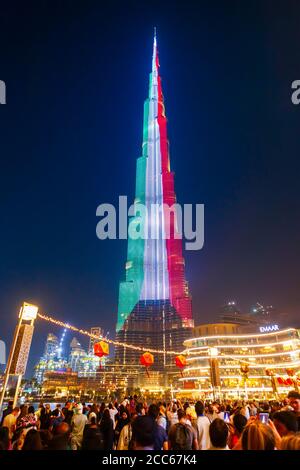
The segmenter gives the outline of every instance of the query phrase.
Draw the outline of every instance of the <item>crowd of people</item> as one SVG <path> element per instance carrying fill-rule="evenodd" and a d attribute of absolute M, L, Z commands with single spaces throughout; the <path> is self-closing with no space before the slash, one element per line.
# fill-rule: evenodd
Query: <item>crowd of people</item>
<path fill-rule="evenodd" d="M 283 401 L 232 401 L 228 400 L 211 402 L 173 400 L 168 403 L 158 400 L 150 404 L 135 395 L 126 398 L 120 403 L 85 404 L 67 401 L 64 407 L 58 404 L 53 410 L 49 404 L 41 404 L 37 410 L 25 404 L 20 407 L 13 408 L 13 403 L 9 402 L 2 414 L 0 432 L 0 450 L 157 450 L 171 450 L 175 451 L 186 450 L 300 450 L 300 394 L 296 391 L 291 391 Z"/>

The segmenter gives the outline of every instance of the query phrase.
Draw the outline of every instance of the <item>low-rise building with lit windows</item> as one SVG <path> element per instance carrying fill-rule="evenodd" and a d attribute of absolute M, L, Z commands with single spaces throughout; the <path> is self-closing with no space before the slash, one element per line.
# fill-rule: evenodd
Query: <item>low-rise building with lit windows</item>
<path fill-rule="evenodd" d="M 234 325 L 230 326 L 225 324 L 211 324 L 196 326 L 195 331 L 201 334 L 185 341 L 184 346 L 188 364 L 178 382 L 180 384 L 177 391 L 179 394 L 205 398 L 229 398 L 233 397 L 258 398 L 273 398 L 285 395 L 290 390 L 298 387 L 300 374 L 300 330 L 295 328 L 279 329 L 278 325 L 271 325 L 267 327 L 258 327 L 258 331 L 249 333 L 236 332 Z"/>

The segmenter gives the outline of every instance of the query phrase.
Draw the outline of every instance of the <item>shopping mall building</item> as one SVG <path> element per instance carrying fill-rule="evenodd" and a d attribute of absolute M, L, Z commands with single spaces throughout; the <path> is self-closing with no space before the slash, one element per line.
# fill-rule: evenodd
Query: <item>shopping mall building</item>
<path fill-rule="evenodd" d="M 187 358 L 187 366 L 179 380 L 176 392 L 180 395 L 207 398 L 263 398 L 268 399 L 282 397 L 290 390 L 298 387 L 300 374 L 300 330 L 293 328 L 280 329 L 278 325 L 257 326 L 256 331 L 252 327 L 250 332 L 233 323 L 204 324 L 194 328 L 194 337 L 184 342 L 184 353 Z"/>

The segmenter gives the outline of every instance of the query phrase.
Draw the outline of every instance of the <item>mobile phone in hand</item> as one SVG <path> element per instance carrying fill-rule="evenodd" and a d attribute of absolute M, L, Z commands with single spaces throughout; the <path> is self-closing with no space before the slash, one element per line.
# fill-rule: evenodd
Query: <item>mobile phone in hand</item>
<path fill-rule="evenodd" d="M 269 413 L 263 412 L 265 413 L 259 413 L 259 418 L 262 423 L 267 424 L 269 419 Z"/>

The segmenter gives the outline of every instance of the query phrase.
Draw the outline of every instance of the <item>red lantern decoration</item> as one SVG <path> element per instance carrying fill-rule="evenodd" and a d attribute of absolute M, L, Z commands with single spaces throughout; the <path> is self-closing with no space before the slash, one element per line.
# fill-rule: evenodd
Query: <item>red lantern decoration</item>
<path fill-rule="evenodd" d="M 98 356 L 100 359 L 100 369 L 101 367 L 101 359 L 104 355 L 105 356 L 109 355 L 109 345 L 108 343 L 104 341 L 99 341 L 101 342 L 94 343 L 94 355 Z"/>
<path fill-rule="evenodd" d="M 293 380 L 289 377 L 289 378 L 285 380 L 285 384 L 288 386 L 293 386 L 294 384 Z"/>
<path fill-rule="evenodd" d="M 285 380 L 281 377 L 277 377 L 277 382 L 278 380 L 279 385 L 285 385 Z"/>
<path fill-rule="evenodd" d="M 140 364 L 146 367 L 146 372 L 148 377 L 149 377 L 149 373 L 148 369 L 154 362 L 154 357 L 151 353 L 147 352 L 145 352 L 140 358 Z"/>
<path fill-rule="evenodd" d="M 183 369 L 185 368 L 187 364 L 187 360 L 185 356 L 181 355 L 179 355 L 175 357 L 175 363 L 178 368 Z M 183 373 L 181 369 L 181 375 L 183 378 Z"/>

